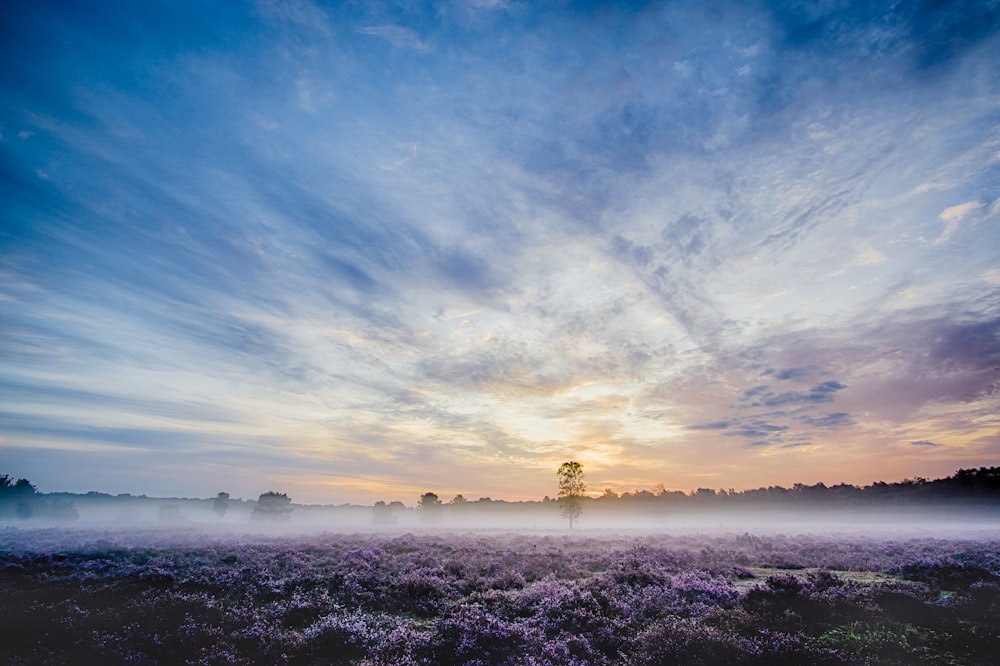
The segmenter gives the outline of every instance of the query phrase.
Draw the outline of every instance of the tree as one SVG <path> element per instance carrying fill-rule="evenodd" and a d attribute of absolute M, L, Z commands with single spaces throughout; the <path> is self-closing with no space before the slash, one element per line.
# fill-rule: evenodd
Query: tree
<path fill-rule="evenodd" d="M 394 505 L 387 505 L 385 501 L 376 501 L 373 507 L 373 523 L 379 525 L 384 525 L 395 524 L 397 520 L 393 513 Z"/>
<path fill-rule="evenodd" d="M 422 520 L 427 523 L 435 523 L 440 522 L 441 516 L 441 508 L 442 504 L 437 494 L 431 492 L 427 492 L 421 496 L 418 502 L 418 507 Z"/>
<path fill-rule="evenodd" d="M 213 503 L 213 510 L 218 516 L 220 520 L 224 517 L 228 510 L 228 501 L 230 497 L 229 493 L 225 492 L 219 492 Z"/>
<path fill-rule="evenodd" d="M 291 503 L 291 499 L 284 493 L 278 493 L 273 491 L 269 491 L 260 495 L 256 505 L 252 513 L 252 517 L 257 520 L 278 521 L 278 520 L 285 521 L 290 519 L 290 514 L 292 510 L 288 505 Z"/>
<path fill-rule="evenodd" d="M 579 462 L 570 461 L 562 463 L 557 472 L 559 489 L 558 500 L 562 516 L 568 518 L 572 531 L 574 521 L 578 519 L 582 512 L 583 497 L 586 490 L 584 479 L 583 467 Z"/>
<path fill-rule="evenodd" d="M 0 476 L 0 516 L 12 513 L 20 519 L 38 518 L 43 520 L 58 521 L 77 520 L 80 516 L 75 506 L 67 500 L 61 498 L 51 499 L 44 498 L 33 484 L 26 479 L 21 478 L 16 481 L 8 475 L 4 474 Z"/>
<path fill-rule="evenodd" d="M 38 496 L 36 487 L 25 478 L 21 478 L 15 483 L 6 489 L 10 497 L 15 501 L 15 512 L 18 518 L 24 519 L 31 518 L 34 513 L 34 509 L 37 502 Z"/>
<path fill-rule="evenodd" d="M 31 482 L 24 478 L 20 478 L 13 486 L 11 491 L 16 495 L 24 497 L 25 496 L 34 497 L 37 493 L 37 488 Z"/>

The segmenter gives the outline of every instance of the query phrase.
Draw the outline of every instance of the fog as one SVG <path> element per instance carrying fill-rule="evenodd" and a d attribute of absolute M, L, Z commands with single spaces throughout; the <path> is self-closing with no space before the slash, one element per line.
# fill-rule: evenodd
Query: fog
<path fill-rule="evenodd" d="M 865 487 L 796 484 L 791 488 L 774 487 L 737 491 L 700 488 L 690 493 L 676 491 L 617 493 L 608 490 L 598 498 L 575 492 L 558 501 L 547 497 L 541 501 L 467 500 L 460 496 L 444 504 L 434 492 L 424 493 L 414 507 L 400 501 L 378 502 L 371 506 L 295 504 L 287 494 L 269 491 L 253 499 L 235 498 L 224 492 L 210 498 L 155 498 L 142 495 L 100 493 L 41 493 L 27 480 L 0 476 L 0 528 L 28 528 L 185 531 L 193 533 L 288 535 L 323 533 L 447 533 L 466 534 L 493 531 L 565 535 L 580 534 L 764 534 L 920 536 L 974 538 L 1000 533 L 1000 466 L 958 470 L 954 475 L 937 480 L 909 479 L 893 483 L 877 482 Z"/>
<path fill-rule="evenodd" d="M 216 536 L 233 535 L 290 536 L 322 533 L 449 534 L 484 534 L 492 532 L 515 532 L 548 535 L 618 538 L 633 535 L 730 534 L 851 535 L 884 538 L 923 536 L 939 538 L 980 538 L 1000 535 L 1000 512 L 993 505 L 836 508 L 822 507 L 760 509 L 699 509 L 630 511 L 620 507 L 607 507 L 595 502 L 584 509 L 571 528 L 556 502 L 512 503 L 501 502 L 442 505 L 433 510 L 401 506 L 331 506 L 290 504 L 277 516 L 260 512 L 258 501 L 228 500 L 222 512 L 213 499 L 166 499 L 126 496 L 74 496 L 72 503 L 75 517 L 52 518 L 51 511 L 21 512 L 7 511 L 0 519 L 3 530 L 44 529 L 53 533 L 90 531 L 125 534 L 131 531 Z"/>

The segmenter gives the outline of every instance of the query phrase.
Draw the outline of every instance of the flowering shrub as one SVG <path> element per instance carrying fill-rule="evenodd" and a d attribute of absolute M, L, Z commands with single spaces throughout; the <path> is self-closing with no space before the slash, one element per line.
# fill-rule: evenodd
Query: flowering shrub
<path fill-rule="evenodd" d="M 647 535 L 619 536 L 484 534 L 477 535 L 325 534 L 305 537 L 213 536 L 171 531 L 93 533 L 82 530 L 5 530 L 0 545 L 0 619 L 7 638 L 0 645 L 2 663 L 269 664 L 350 664 L 412 666 L 714 664 L 868 664 L 989 663 L 1000 650 L 1000 546 L 996 540 L 961 541 L 766 535 Z"/>

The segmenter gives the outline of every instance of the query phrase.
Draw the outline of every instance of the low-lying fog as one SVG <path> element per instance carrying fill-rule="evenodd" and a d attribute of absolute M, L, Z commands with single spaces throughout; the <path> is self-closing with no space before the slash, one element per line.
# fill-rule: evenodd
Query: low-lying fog
<path fill-rule="evenodd" d="M 235 502 L 223 514 L 214 510 L 209 500 L 155 500 L 142 498 L 127 502 L 82 502 L 76 505 L 76 520 L 55 520 L 45 517 L 7 515 L 0 517 L 0 529 L 49 529 L 113 531 L 150 530 L 207 534 L 239 534 L 284 535 L 330 533 L 470 533 L 491 531 L 539 533 L 588 536 L 624 534 L 770 533 L 831 535 L 842 534 L 971 538 L 1000 535 L 1000 512 L 986 507 L 969 509 L 942 507 L 870 508 L 846 509 L 808 508 L 801 510 L 692 510 L 651 514 L 587 510 L 571 525 L 560 513 L 557 505 L 529 508 L 504 503 L 492 508 L 446 506 L 433 513 L 405 507 L 389 511 L 383 508 L 352 506 L 341 507 L 294 505 L 283 515 L 262 517 L 250 503 Z"/>

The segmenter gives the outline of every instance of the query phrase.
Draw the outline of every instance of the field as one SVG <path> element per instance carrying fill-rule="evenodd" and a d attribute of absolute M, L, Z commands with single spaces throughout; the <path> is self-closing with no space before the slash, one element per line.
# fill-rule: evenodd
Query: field
<path fill-rule="evenodd" d="M 11 664 L 63 663 L 196 664 L 470 664 L 580 665 L 592 664 L 989 664 L 1000 655 L 1000 541 L 993 532 L 955 537 L 748 534 L 506 532 L 442 533 L 431 531 L 312 535 L 214 534 L 198 530 L 6 529 L 0 531 L 1 662 Z"/>

